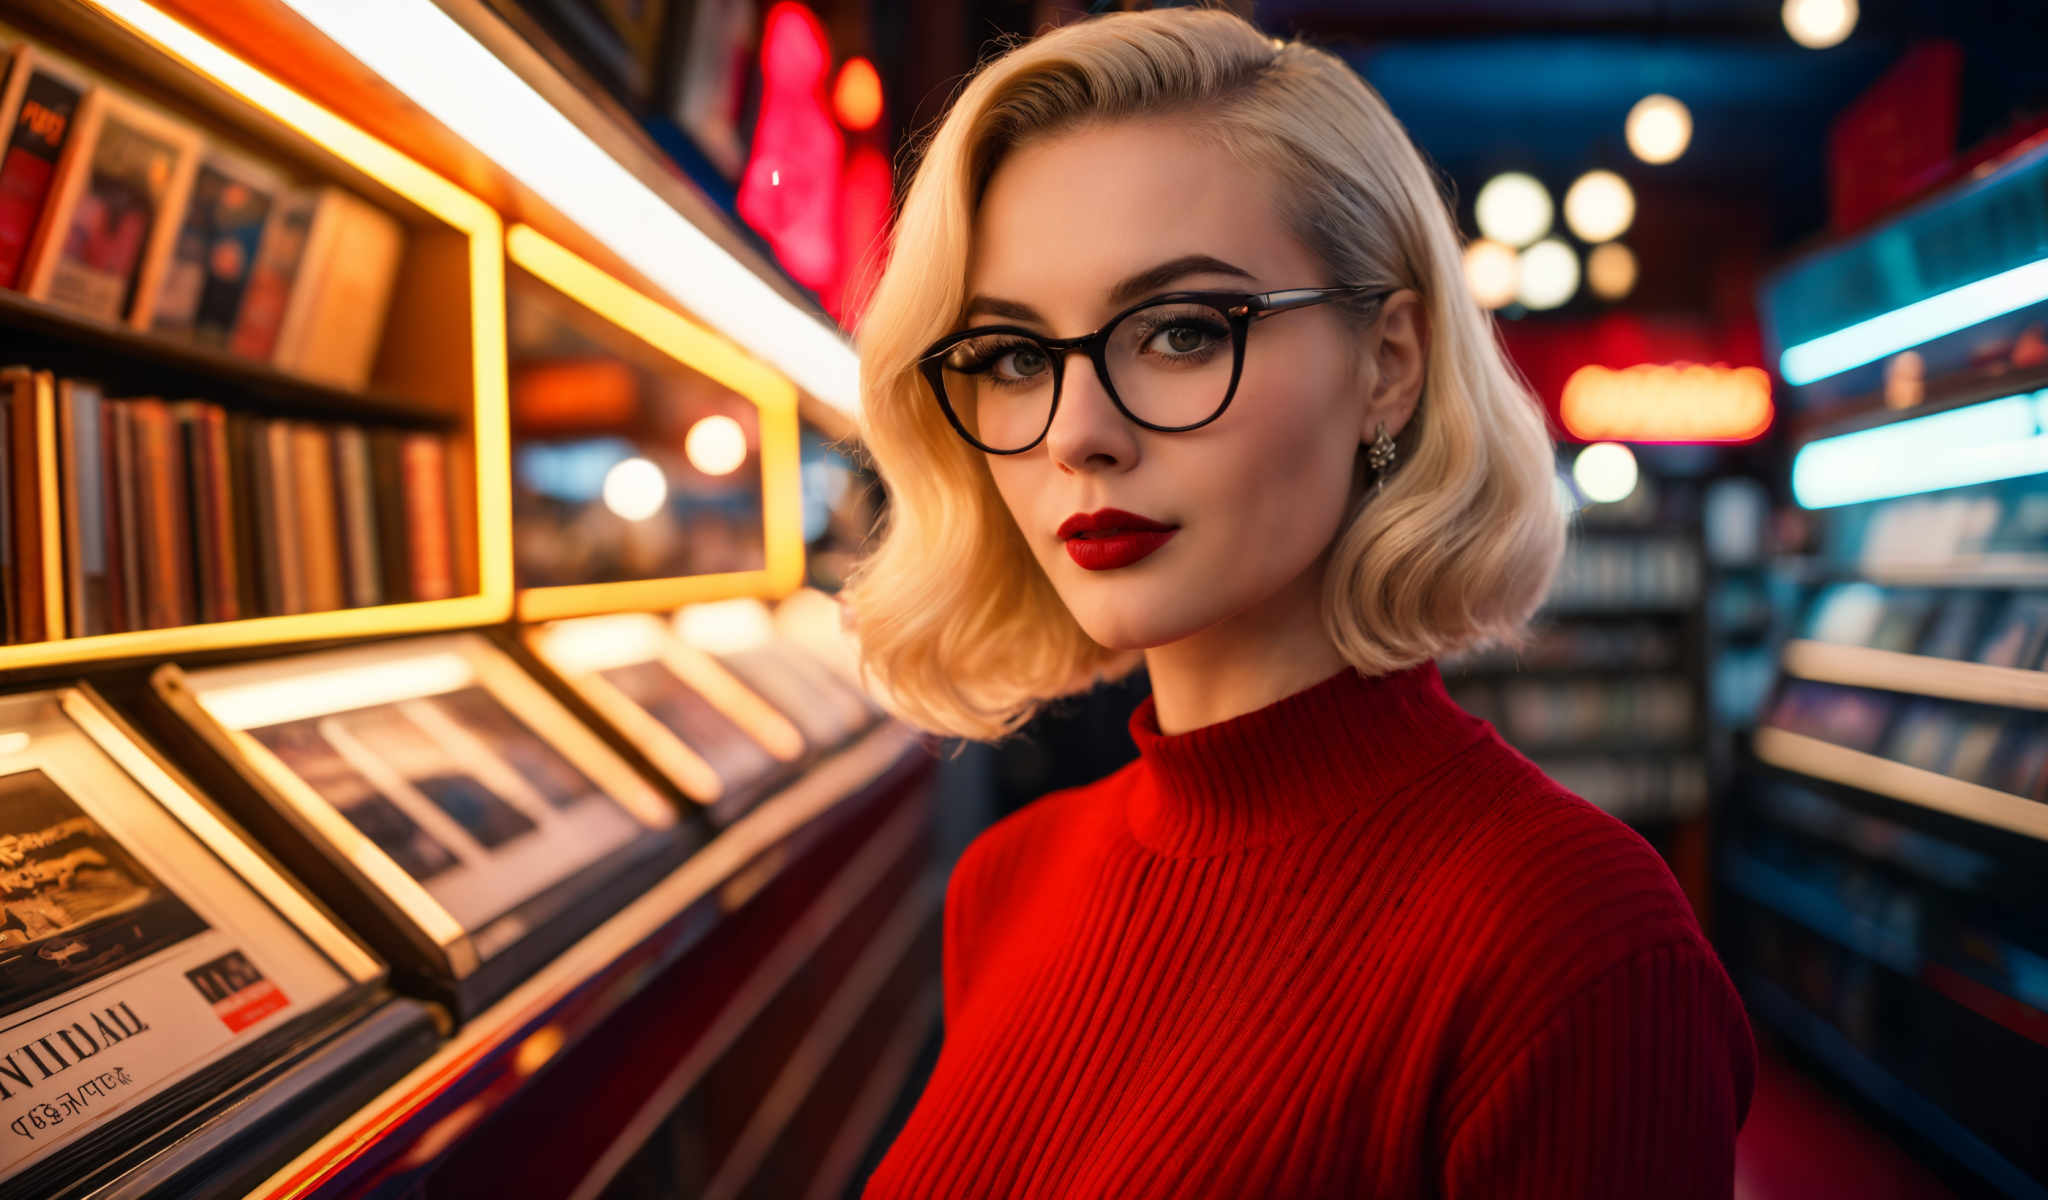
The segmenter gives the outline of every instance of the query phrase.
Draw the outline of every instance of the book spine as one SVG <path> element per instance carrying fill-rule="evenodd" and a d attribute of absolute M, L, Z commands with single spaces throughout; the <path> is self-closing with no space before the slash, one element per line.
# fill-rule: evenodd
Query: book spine
<path fill-rule="evenodd" d="M 12 400 L 4 385 L 0 385 L 0 642 L 11 643 L 19 640 L 18 600 L 15 593 L 14 534 L 15 501 L 12 487 L 11 416 Z"/>
<path fill-rule="evenodd" d="M 401 445 L 408 530 L 410 536 L 412 593 L 419 600 L 440 600 L 454 595 L 452 558 L 447 504 L 448 488 L 445 447 L 440 435 L 423 432 L 407 433 Z"/>
<path fill-rule="evenodd" d="M 136 455 L 132 406 L 125 401 L 106 400 L 102 406 L 107 468 L 105 478 L 109 536 L 110 620 L 115 632 L 143 629 L 141 595 L 145 588 L 140 566 L 140 530 L 136 512 Z"/>
<path fill-rule="evenodd" d="M 282 612 L 295 614 L 309 611 L 305 581 L 297 490 L 293 477 L 293 438 L 290 422 L 273 419 L 264 426 L 264 452 L 273 504 L 268 517 L 271 541 L 277 561 Z"/>
<path fill-rule="evenodd" d="M 353 607 L 370 607 L 381 602 L 377 532 L 368 439 L 363 428 L 347 425 L 334 431 L 335 467 L 341 509 L 348 602 Z"/>
<path fill-rule="evenodd" d="M 76 632 L 87 631 L 84 602 L 83 498 L 84 494 L 83 467 L 77 412 L 80 405 L 69 380 L 61 383 L 56 410 L 58 488 L 65 606 L 69 628 Z"/>
<path fill-rule="evenodd" d="M 21 68 L 28 71 L 25 89 L 4 157 L 0 157 L 0 287 L 14 288 L 20 279 L 30 245 L 43 214 L 83 91 L 24 60 Z"/>
<path fill-rule="evenodd" d="M 14 566 L 12 576 L 16 641 L 33 642 L 46 638 L 43 601 L 39 473 L 36 452 L 34 373 L 26 368 L 10 368 L 0 375 L 0 384 L 8 393 L 10 480 L 12 486 L 10 500 Z"/>
<path fill-rule="evenodd" d="M 207 405 L 204 411 L 203 436 L 208 467 L 208 486 L 212 501 L 213 538 L 219 549 L 213 586 L 220 620 L 238 620 L 248 614 L 243 602 L 242 571 L 243 544 L 239 539 L 231 453 L 227 438 L 226 413 L 217 405 Z"/>
<path fill-rule="evenodd" d="M 67 381 L 63 385 L 76 441 L 78 549 L 81 561 L 80 580 L 80 624 L 72 630 L 73 636 L 111 633 L 109 590 L 110 564 L 106 496 L 104 403 L 98 386 L 80 381 Z"/>
<path fill-rule="evenodd" d="M 218 558 L 221 549 L 216 538 L 212 496 L 210 492 L 203 435 L 204 407 L 200 402 L 182 402 L 171 407 L 175 452 L 181 464 L 184 489 L 181 495 L 180 527 L 190 547 L 189 577 L 193 599 L 193 617 L 202 624 L 221 620 L 213 584 L 218 575 Z"/>
<path fill-rule="evenodd" d="M 369 433 L 369 448 L 373 489 L 378 498 L 375 514 L 377 523 L 376 542 L 385 603 L 402 603 L 417 599 L 411 588 L 411 540 L 407 526 L 408 509 L 401 455 L 402 435 L 396 430 L 380 429 Z"/>
<path fill-rule="evenodd" d="M 298 507 L 302 564 L 305 572 L 307 604 L 312 611 L 331 611 L 344 607 L 342 553 L 329 429 L 305 423 L 294 430 L 294 482 L 298 490 Z"/>

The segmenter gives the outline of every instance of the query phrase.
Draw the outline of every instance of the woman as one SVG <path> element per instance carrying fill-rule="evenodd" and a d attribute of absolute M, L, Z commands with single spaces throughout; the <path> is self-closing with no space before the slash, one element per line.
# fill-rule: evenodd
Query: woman
<path fill-rule="evenodd" d="M 1433 659 L 1482 642 L 1512 640 L 1547 588 L 1564 538 L 1545 427 L 1462 281 L 1458 238 L 1427 167 L 1379 98 L 1327 52 L 1273 41 L 1224 11 L 1170 10 L 1085 20 L 1018 47 L 980 70 L 927 144 L 860 336 L 867 443 L 892 496 L 888 526 L 849 590 L 868 669 L 906 717 L 937 731 L 988 739 L 1015 729 L 1040 702 L 1145 662 L 1154 692 L 1130 722 L 1141 758 L 1104 781 L 1038 801 L 981 835 L 956 867 L 944 912 L 945 1047 L 913 1116 L 866 1188 L 869 1197 L 1726 1197 L 1755 1067 L 1752 1039 L 1737 997 L 1661 859 L 1630 830 L 1562 789 L 1447 699 Z"/>

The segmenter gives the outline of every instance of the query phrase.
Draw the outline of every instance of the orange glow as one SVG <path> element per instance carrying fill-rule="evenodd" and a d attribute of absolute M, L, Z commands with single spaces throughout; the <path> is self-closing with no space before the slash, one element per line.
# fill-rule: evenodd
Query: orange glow
<path fill-rule="evenodd" d="M 852 132 L 863 132 L 874 127 L 881 117 L 883 109 L 883 94 L 877 70 L 867 58 L 856 56 L 848 60 L 839 71 L 833 93 L 834 110 L 842 126 Z"/>
<path fill-rule="evenodd" d="M 1733 368 L 1692 364 L 1646 364 L 1618 370 L 1597 366 L 1582 367 L 1570 376 L 1563 391 L 1559 414 L 1569 435 L 1584 441 L 1669 442 L 1738 442 L 1756 438 L 1769 428 L 1774 415 L 1769 378 L 1759 367 Z"/>

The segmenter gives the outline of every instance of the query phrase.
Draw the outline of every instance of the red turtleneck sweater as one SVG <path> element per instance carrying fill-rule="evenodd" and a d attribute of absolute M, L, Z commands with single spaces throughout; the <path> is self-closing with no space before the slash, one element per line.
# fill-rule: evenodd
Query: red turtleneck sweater
<path fill-rule="evenodd" d="M 1662 860 L 1630 829 L 1562 789 L 1447 698 L 1434 665 L 1370 679 L 1348 670 L 1264 709 L 1181 735 L 1162 736 L 1149 699 L 1130 721 L 1140 760 L 1098 783 L 1045 797 L 979 836 L 955 868 L 944 913 L 944 1048 L 915 1112 L 867 1186 L 866 1197 L 1307 1198 L 1728 1198 L 1735 1136 L 1749 1104 L 1755 1066 L 1753 1039 L 1737 997 Z"/>

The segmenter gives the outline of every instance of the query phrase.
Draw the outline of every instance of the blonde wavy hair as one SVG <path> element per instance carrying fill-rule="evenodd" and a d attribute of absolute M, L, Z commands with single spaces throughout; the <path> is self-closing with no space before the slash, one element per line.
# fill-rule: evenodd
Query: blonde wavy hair
<path fill-rule="evenodd" d="M 1170 9 L 1086 18 L 1014 47 L 980 67 L 926 141 L 895 226 L 890 258 L 859 325 L 863 441 L 890 495 L 885 523 L 846 587 L 868 677 L 905 719 L 935 732 L 986 740 L 1014 731 L 1043 703 L 1131 669 L 1137 656 L 1102 648 L 1079 627 L 1038 565 L 994 486 L 984 458 L 952 432 L 916 367 L 922 349 L 955 327 L 964 304 L 972 225 L 985 185 L 1008 150 L 1088 123 L 1161 116 L 1196 122 L 1249 169 L 1275 173 L 1292 232 L 1328 264 L 1333 283 L 1408 287 L 1421 295 L 1430 334 L 1422 393 L 1386 487 L 1360 504 L 1336 538 L 1325 578 L 1321 621 L 1342 656 L 1364 674 L 1382 674 L 1483 643 L 1514 643 L 1548 587 L 1564 544 L 1565 516 L 1554 491 L 1552 443 L 1540 410 L 1502 353 L 1492 321 L 1467 291 L 1456 224 L 1430 170 L 1382 99 L 1339 59 L 1320 48 L 1268 38 L 1234 14 L 1212 9 Z"/>

